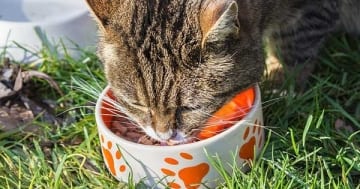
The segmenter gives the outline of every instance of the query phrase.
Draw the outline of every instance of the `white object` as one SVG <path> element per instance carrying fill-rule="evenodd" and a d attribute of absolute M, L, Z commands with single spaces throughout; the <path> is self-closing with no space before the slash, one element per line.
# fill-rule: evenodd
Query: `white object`
<path fill-rule="evenodd" d="M 225 169 L 230 173 L 234 165 L 241 168 L 245 162 L 259 154 L 263 146 L 265 138 L 264 133 L 260 90 L 257 84 L 255 90 L 255 100 L 252 108 L 248 114 L 240 121 L 223 132 L 216 135 L 210 138 L 193 143 L 174 146 L 161 146 L 145 145 L 131 142 L 116 135 L 110 130 L 112 115 L 108 112 L 113 112 L 109 104 L 105 99 L 111 98 L 109 86 L 101 94 L 96 104 L 95 113 L 100 139 L 103 156 L 108 169 L 113 176 L 120 181 L 127 182 L 132 178 L 134 182 L 142 181 L 151 188 L 165 188 L 167 185 L 170 188 L 196 188 L 189 185 L 203 183 L 199 188 L 215 188 L 222 180 L 219 174 L 209 161 L 209 157 L 218 156 Z M 244 166 L 242 170 L 247 169 Z"/>
<path fill-rule="evenodd" d="M 17 46 L 19 45 L 36 53 L 42 48 L 42 42 L 44 42 L 52 48 L 62 45 L 61 42 L 65 45 L 67 50 L 69 50 L 71 54 L 76 56 L 76 44 L 83 48 L 94 47 L 97 40 L 97 36 L 96 25 L 89 14 L 87 6 L 84 0 L 0 0 L 0 54 L 6 50 L 7 55 L 19 61 L 30 61 L 39 58 Z M 63 49 L 60 47 L 60 51 Z"/>

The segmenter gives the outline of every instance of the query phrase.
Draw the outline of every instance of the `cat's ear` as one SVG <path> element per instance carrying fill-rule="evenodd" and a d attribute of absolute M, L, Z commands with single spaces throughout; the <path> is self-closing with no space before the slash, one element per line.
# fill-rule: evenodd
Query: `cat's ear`
<path fill-rule="evenodd" d="M 204 47 L 207 42 L 211 42 L 222 41 L 226 40 L 230 35 L 238 35 L 240 27 L 238 16 L 238 5 L 235 1 L 223 0 L 209 0 L 204 2 L 200 13 L 200 25 L 202 33 L 202 47 Z"/>
<path fill-rule="evenodd" d="M 93 15 L 95 16 L 96 20 L 101 28 L 101 29 L 105 29 L 109 24 L 109 20 L 112 15 L 113 14 L 116 7 L 116 5 L 114 8 L 114 2 L 111 0 L 86 0 L 87 3 Z"/>

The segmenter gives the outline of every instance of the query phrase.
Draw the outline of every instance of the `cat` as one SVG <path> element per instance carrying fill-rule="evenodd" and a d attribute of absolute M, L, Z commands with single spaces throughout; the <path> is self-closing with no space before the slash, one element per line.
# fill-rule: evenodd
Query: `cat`
<path fill-rule="evenodd" d="M 107 80 L 122 111 L 151 137 L 160 141 L 165 141 L 176 136 L 182 140 L 198 131 L 209 117 L 225 103 L 240 91 L 253 85 L 261 80 L 264 70 L 265 57 L 263 45 L 265 40 L 269 41 L 270 49 L 279 49 L 281 60 L 290 66 L 304 63 L 316 57 L 317 52 L 323 42 L 330 33 L 342 27 L 351 32 L 360 31 L 360 1 L 354 0 L 240 0 L 86 0 L 98 24 L 100 37 L 98 48 L 98 54 L 104 65 L 104 69 Z"/>

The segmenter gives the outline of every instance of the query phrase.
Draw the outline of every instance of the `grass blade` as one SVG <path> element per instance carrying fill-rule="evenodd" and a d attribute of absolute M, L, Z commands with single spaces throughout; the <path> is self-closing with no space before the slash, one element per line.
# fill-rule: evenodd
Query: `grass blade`
<path fill-rule="evenodd" d="M 310 127 L 312 123 L 313 117 L 314 116 L 310 115 L 309 116 L 307 120 L 306 125 L 305 125 L 302 137 L 302 143 L 304 148 L 305 148 L 305 144 L 307 135 Z"/>

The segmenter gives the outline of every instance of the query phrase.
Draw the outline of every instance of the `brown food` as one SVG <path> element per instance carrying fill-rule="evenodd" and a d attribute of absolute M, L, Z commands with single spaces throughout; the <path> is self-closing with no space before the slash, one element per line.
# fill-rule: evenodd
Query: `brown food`
<path fill-rule="evenodd" d="M 139 127 L 133 124 L 127 119 L 121 116 L 116 116 L 118 117 L 113 117 L 113 118 L 110 129 L 113 133 L 120 137 L 133 142 L 146 145 L 167 146 L 178 145 L 175 140 L 170 140 L 165 142 L 161 142 L 153 139 L 145 134 L 143 130 Z M 195 139 L 191 139 L 186 142 L 186 143 L 190 143 L 199 141 Z"/>

